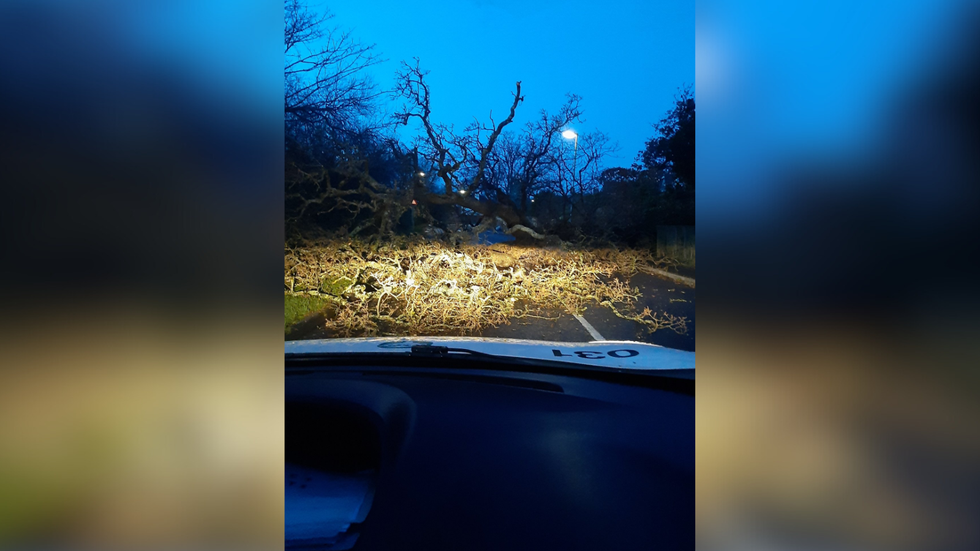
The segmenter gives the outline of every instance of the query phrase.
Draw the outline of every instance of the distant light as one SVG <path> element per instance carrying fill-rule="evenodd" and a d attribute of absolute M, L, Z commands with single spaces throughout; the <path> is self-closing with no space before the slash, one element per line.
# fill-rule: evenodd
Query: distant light
<path fill-rule="evenodd" d="M 425 175 L 425 173 L 423 172 L 419 172 L 419 176 L 420 176 L 424 177 Z"/>
<path fill-rule="evenodd" d="M 570 129 L 562 132 L 562 136 L 567 139 L 573 139 L 577 138 L 577 133 Z"/>
<path fill-rule="evenodd" d="M 466 194 L 466 190 L 464 189 L 459 191 L 460 194 L 464 195 Z"/>
<path fill-rule="evenodd" d="M 416 199 L 415 201 L 413 198 L 412 205 L 417 205 Z"/>

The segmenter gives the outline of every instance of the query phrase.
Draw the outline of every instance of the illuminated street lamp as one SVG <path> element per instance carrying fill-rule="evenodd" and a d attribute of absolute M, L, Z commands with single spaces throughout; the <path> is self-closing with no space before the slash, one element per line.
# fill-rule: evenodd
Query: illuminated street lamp
<path fill-rule="evenodd" d="M 466 194 L 466 190 L 464 189 L 462 189 L 458 192 L 462 195 L 465 195 Z"/>
<path fill-rule="evenodd" d="M 425 175 L 425 173 L 420 171 L 419 174 L 420 177 L 424 177 Z"/>
<path fill-rule="evenodd" d="M 568 129 L 562 132 L 562 136 L 566 139 L 574 139 L 573 160 L 573 183 L 578 184 L 576 172 L 577 172 L 577 141 L 578 135 L 573 129 Z"/>
<path fill-rule="evenodd" d="M 578 135 L 574 130 L 569 129 L 562 132 L 562 136 L 567 139 L 571 139 L 574 140 L 573 163 L 573 177 L 577 168 L 577 141 Z"/>

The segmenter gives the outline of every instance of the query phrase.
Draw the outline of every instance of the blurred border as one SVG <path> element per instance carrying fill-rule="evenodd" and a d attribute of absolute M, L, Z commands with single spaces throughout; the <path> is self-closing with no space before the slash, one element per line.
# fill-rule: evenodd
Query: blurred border
<path fill-rule="evenodd" d="M 13 0 L 0 6 L 0 127 L 3 324 L 0 342 L 0 546 L 9 547 L 100 548 L 263 548 L 282 545 L 281 296 L 278 279 L 282 238 L 281 9 L 278 2 L 103 1 L 88 3 Z M 704 549 L 979 549 L 980 459 L 973 427 L 977 418 L 977 280 L 978 23 L 975 1 L 849 3 L 837 0 L 818 4 L 718 1 L 697 3 L 699 234 L 698 540 Z"/>
<path fill-rule="evenodd" d="M 283 154 L 281 46 L 282 6 L 278 1 L 120 1 L 75 2 L 14 0 L 0 5 L 0 202 L 4 260 L 0 280 L 4 316 L 0 340 L 0 548 L 282 548 L 283 464 L 281 249 L 283 238 Z"/>
<path fill-rule="evenodd" d="M 702 549 L 980 549 L 980 446 L 975 435 L 980 344 L 978 244 L 980 240 L 980 109 L 980 11 L 975 1 L 798 3 L 705 1 L 697 3 L 698 173 L 701 187 L 697 209 L 700 238 L 698 377 L 698 543 Z"/>

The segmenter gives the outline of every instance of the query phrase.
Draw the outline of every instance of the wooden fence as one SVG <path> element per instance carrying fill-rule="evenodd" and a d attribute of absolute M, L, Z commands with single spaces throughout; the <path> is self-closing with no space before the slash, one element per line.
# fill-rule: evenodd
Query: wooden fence
<path fill-rule="evenodd" d="M 666 256 L 676 258 L 680 263 L 685 264 L 694 265 L 695 261 L 695 226 L 688 226 L 657 225 L 657 254 L 660 256 Z"/>

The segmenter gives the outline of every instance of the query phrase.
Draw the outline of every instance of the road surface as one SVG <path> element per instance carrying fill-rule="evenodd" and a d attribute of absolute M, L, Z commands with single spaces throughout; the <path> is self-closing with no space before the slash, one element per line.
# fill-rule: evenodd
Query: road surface
<path fill-rule="evenodd" d="M 597 333 L 604 340 L 631 340 L 651 343 L 682 350 L 695 350 L 695 289 L 681 285 L 672 281 L 645 274 L 638 274 L 631 279 L 631 286 L 639 288 L 642 296 L 637 305 L 639 311 L 648 306 L 653 312 L 664 313 L 687 318 L 687 332 L 683 335 L 669 329 L 663 329 L 650 333 L 644 325 L 616 317 L 614 313 L 602 306 L 593 306 L 581 315 L 582 321 L 569 314 L 552 313 L 560 316 L 556 321 L 533 318 L 515 319 L 510 324 L 485 329 L 477 336 L 568 341 L 586 341 L 599 340 L 593 333 Z"/>

